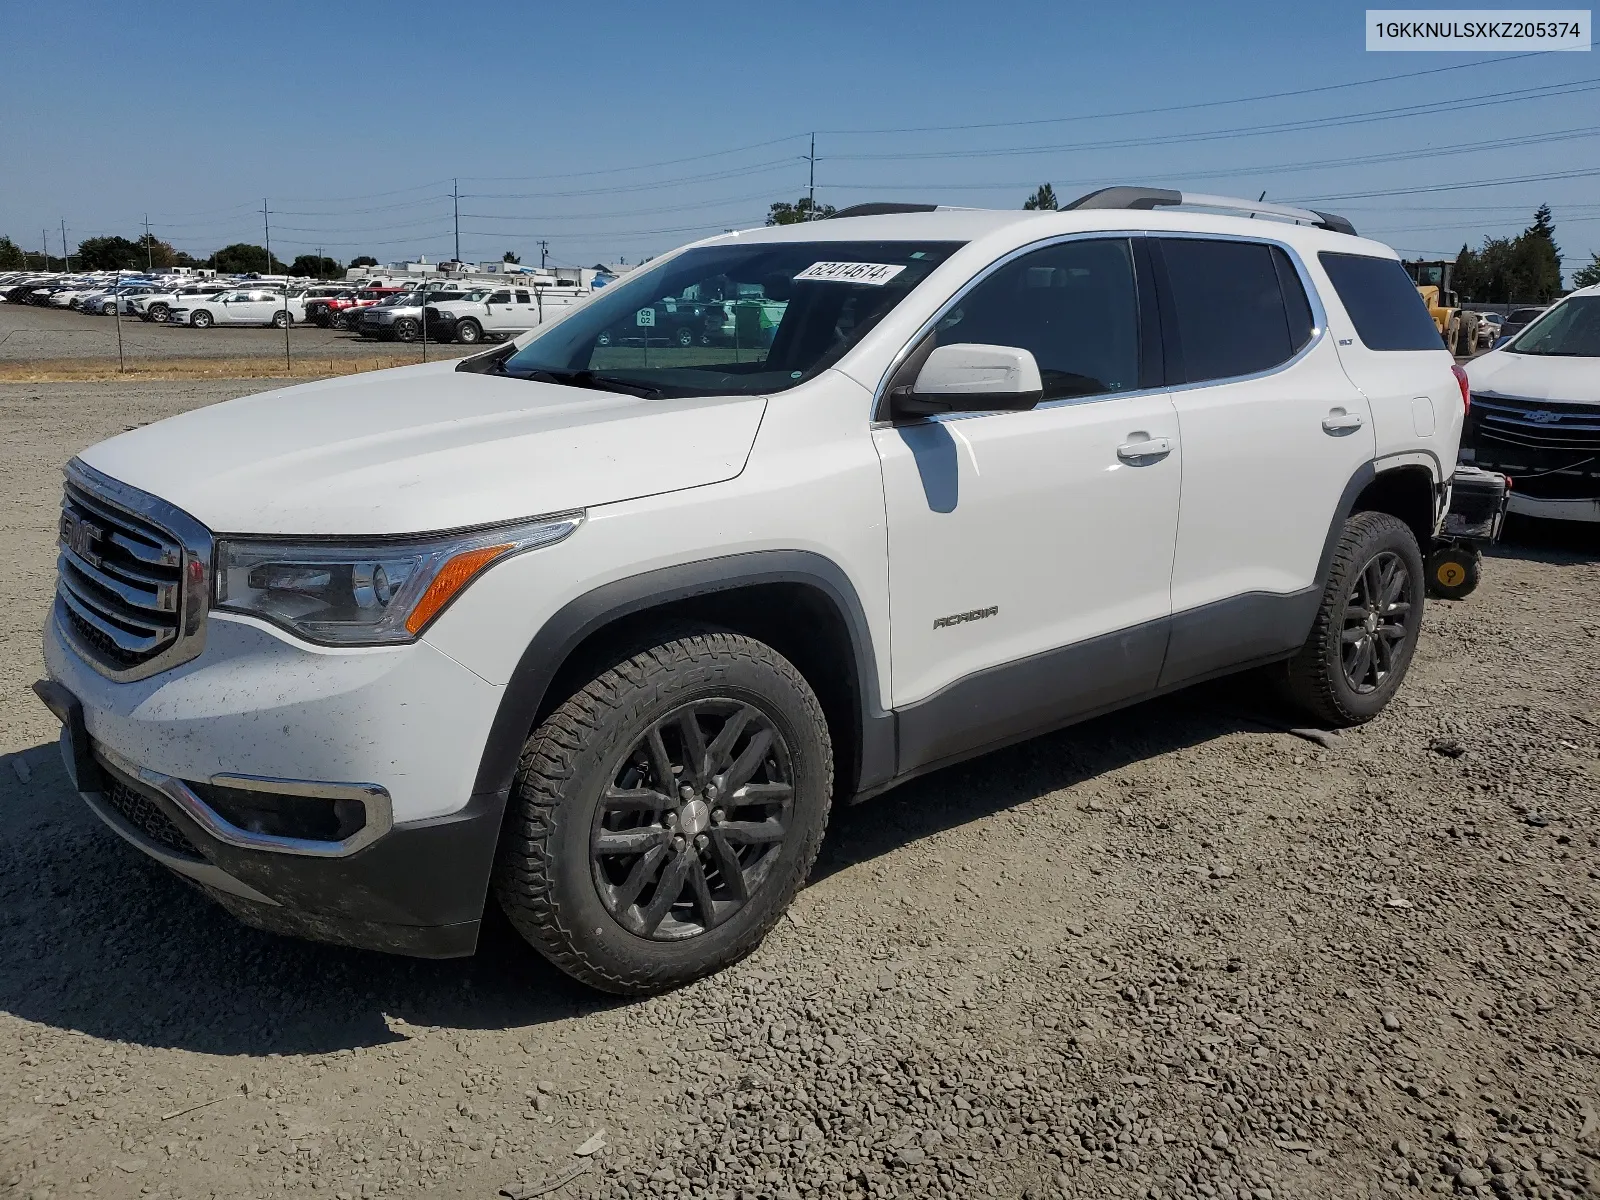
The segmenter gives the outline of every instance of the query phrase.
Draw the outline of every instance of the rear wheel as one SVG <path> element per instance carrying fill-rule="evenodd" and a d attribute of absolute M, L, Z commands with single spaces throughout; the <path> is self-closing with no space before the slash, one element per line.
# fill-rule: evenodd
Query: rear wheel
<path fill-rule="evenodd" d="M 832 788 L 831 744 L 821 707 L 803 676 L 771 647 L 741 635 L 713 630 L 686 630 L 619 659 L 554 711 L 528 739 L 513 787 L 510 818 L 498 852 L 494 889 L 517 930 L 553 963 L 589 986 L 619 994 L 644 994 L 678 986 L 735 962 L 752 951 L 790 903 L 815 859 L 827 820 Z"/>
<path fill-rule="evenodd" d="M 288 312 L 280 310 L 274 313 L 271 321 L 272 327 L 281 329 L 284 328 L 292 322 L 292 317 Z"/>
<path fill-rule="evenodd" d="M 204 310 L 198 310 L 190 316 L 190 324 L 196 328 L 209 328 L 213 323 L 213 319 L 210 313 Z"/>
<path fill-rule="evenodd" d="M 1359 512 L 1348 519 L 1336 547 L 1322 601 L 1309 638 L 1288 667 L 1287 682 L 1290 695 L 1298 705 L 1330 726 L 1354 726 L 1379 714 L 1400 687 L 1414 653 L 1421 626 L 1424 584 L 1422 557 L 1414 533 L 1404 522 L 1385 512 Z"/>
<path fill-rule="evenodd" d="M 463 344 L 475 344 L 481 341 L 483 337 L 483 330 L 481 326 L 474 318 L 463 318 L 457 323 L 454 334 L 455 340 Z"/>

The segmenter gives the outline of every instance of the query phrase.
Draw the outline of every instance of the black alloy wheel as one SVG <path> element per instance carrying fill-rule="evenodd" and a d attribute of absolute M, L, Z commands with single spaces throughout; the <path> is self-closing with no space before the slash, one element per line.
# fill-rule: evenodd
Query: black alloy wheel
<path fill-rule="evenodd" d="M 1415 532 L 1397 516 L 1379 511 L 1359 511 L 1346 520 L 1330 561 L 1316 617 L 1304 644 L 1279 677 L 1293 703 L 1329 728 L 1356 726 L 1378 715 L 1400 689 L 1417 648 L 1423 611 L 1424 568 Z"/>
<path fill-rule="evenodd" d="M 1409 632 L 1408 622 L 1415 585 L 1406 563 L 1393 551 L 1383 551 L 1368 561 L 1355 580 L 1345 603 L 1342 660 L 1346 681 L 1356 694 L 1369 694 L 1380 689 L 1395 666 L 1398 648 L 1404 644 Z"/>
<path fill-rule="evenodd" d="M 596 810 L 591 837 L 591 868 L 604 908 L 628 931 L 653 940 L 672 941 L 704 934 L 739 912 L 762 888 L 789 829 L 794 793 L 790 749 L 770 718 L 749 703 L 713 697 L 692 702 L 662 717 L 625 753 Z"/>

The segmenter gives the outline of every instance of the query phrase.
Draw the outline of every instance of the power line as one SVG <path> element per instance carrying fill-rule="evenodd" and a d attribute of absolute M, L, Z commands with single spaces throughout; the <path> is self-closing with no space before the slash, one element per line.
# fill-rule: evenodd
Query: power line
<path fill-rule="evenodd" d="M 1574 170 L 1459 183 L 1423 185 L 1412 187 L 1346 193 L 1313 197 L 1287 198 L 1285 203 L 1301 203 L 1335 201 L 1352 199 L 1424 194 L 1558 180 L 1600 177 L 1600 169 L 1580 169 Z"/>
<path fill-rule="evenodd" d="M 819 132 L 840 135 L 875 135 L 959 131 L 1044 125 L 1162 114 L 1289 98 L 1367 86 L 1510 62 L 1539 56 L 1544 52 L 1530 52 L 1354 81 L 1235 98 L 1138 109 L 1081 114 L 1059 117 L 997 122 L 875 129 L 832 129 Z"/>
<path fill-rule="evenodd" d="M 885 153 L 837 154 L 830 156 L 834 161 L 903 161 L 998 157 L 1158 146 L 1340 127 L 1500 105 L 1600 90 L 1600 76 L 1565 84 L 1543 85 L 1519 90 L 1522 94 L 1502 92 L 1372 110 L 1337 117 L 1309 118 L 1267 124 L 1074 143 L 1005 148 Z"/>

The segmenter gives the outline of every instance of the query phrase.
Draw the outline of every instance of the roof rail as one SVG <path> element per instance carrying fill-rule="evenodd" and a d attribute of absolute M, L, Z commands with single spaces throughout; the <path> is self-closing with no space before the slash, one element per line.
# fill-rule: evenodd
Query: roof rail
<path fill-rule="evenodd" d="M 1128 210 L 1149 210 L 1159 207 L 1180 205 L 1267 216 L 1306 223 L 1327 230 L 1352 235 L 1357 234 L 1353 224 L 1344 217 L 1324 212 L 1238 198 L 1133 186 L 1113 186 L 1091 192 L 1064 206 L 1063 210 L 1111 209 Z"/>
<path fill-rule="evenodd" d="M 832 214 L 828 219 L 837 219 L 854 217 L 935 211 L 941 206 L 934 204 L 887 202 L 870 202 L 849 206 Z"/>

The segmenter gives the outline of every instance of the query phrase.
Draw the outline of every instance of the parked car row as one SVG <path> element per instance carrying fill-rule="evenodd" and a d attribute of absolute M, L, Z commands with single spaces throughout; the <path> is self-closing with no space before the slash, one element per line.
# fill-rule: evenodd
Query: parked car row
<path fill-rule="evenodd" d="M 509 338 L 536 327 L 593 293 L 582 281 L 552 272 L 505 282 L 452 278 L 420 282 L 382 278 L 336 283 L 276 278 L 98 273 L 75 275 L 18 272 L 0 276 L 0 295 L 6 302 L 73 309 L 92 315 L 120 315 L 152 322 L 204 328 L 220 325 L 281 326 L 304 323 L 356 333 L 364 337 L 409 342 L 423 338 L 469 344 Z M 714 326 L 729 319 L 718 309 L 700 335 L 701 344 L 712 344 Z M 665 319 L 658 342 L 668 331 Z"/>

